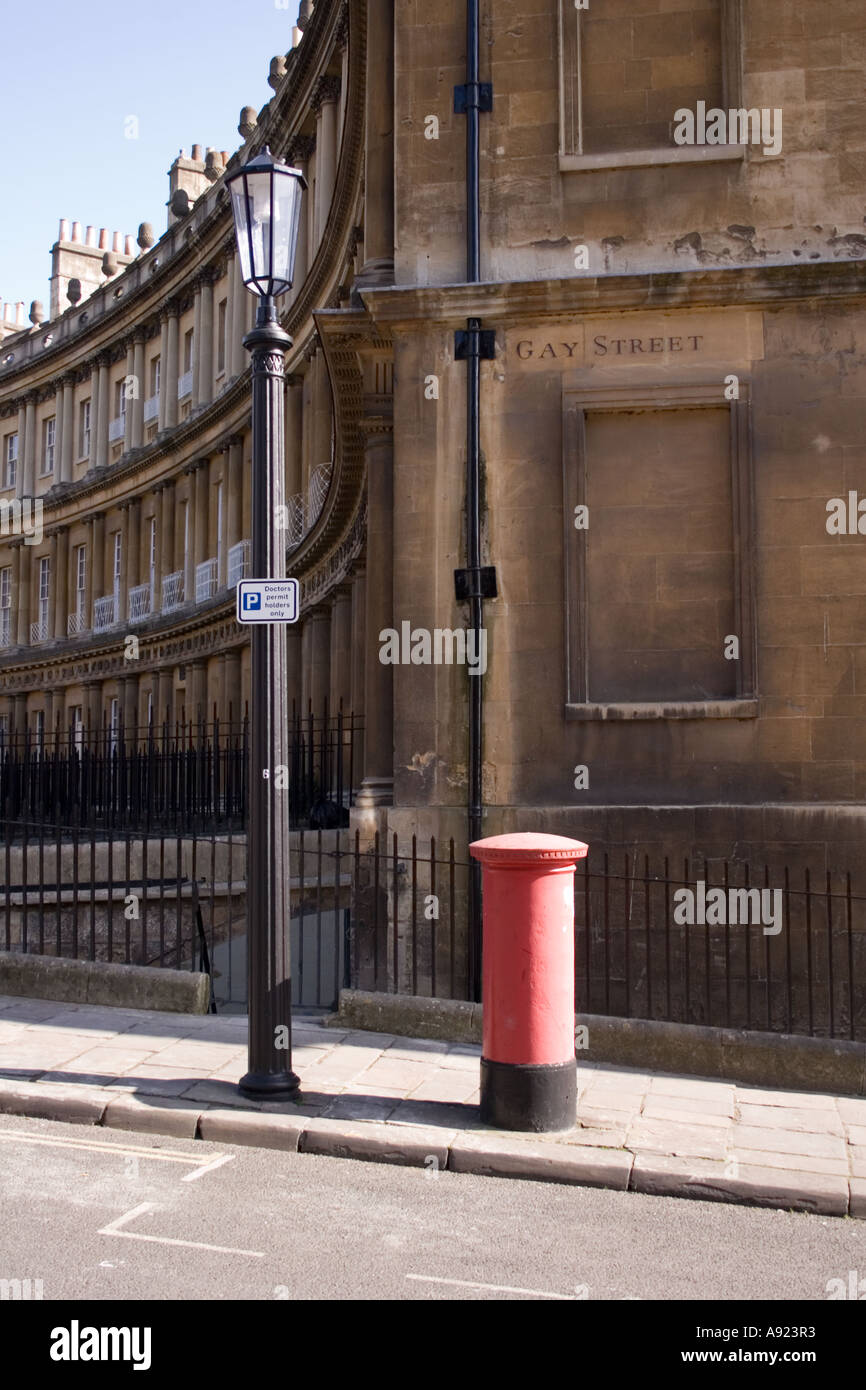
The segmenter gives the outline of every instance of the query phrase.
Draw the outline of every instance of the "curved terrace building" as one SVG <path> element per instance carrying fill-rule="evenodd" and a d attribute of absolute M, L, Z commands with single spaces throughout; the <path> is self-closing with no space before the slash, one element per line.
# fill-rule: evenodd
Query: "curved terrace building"
<path fill-rule="evenodd" d="M 155 243 L 146 226 L 134 240 L 63 222 L 53 254 L 50 321 L 34 306 L 31 328 L 19 329 L 20 307 L 8 315 L 0 359 L 0 504 L 5 504 L 0 542 L 0 727 L 50 731 L 240 719 L 249 697 L 248 644 L 234 617 L 234 587 L 248 567 L 250 520 L 250 395 L 248 359 L 241 340 L 253 321 L 255 302 L 239 278 L 231 212 L 223 175 L 264 147 L 303 170 L 308 181 L 294 290 L 280 302 L 281 315 L 295 342 L 286 366 L 286 535 L 292 573 L 301 581 L 303 621 L 290 632 L 295 705 L 364 710 L 364 661 L 351 659 L 351 634 L 363 632 L 366 609 L 367 464 L 390 452 L 390 369 L 384 344 L 371 342 L 356 352 L 318 332 L 315 311 L 345 305 L 357 284 L 393 279 L 393 199 L 381 176 L 389 172 L 391 91 L 385 78 L 367 95 L 368 32 L 364 4 L 320 3 L 295 32 L 296 47 L 270 65 L 274 97 L 260 113 L 245 108 L 239 128 L 244 144 L 232 157 L 196 146 L 172 165 L 168 229 Z M 384 52 L 391 32 L 371 36 Z M 373 210 L 365 215 L 364 176 Z"/>
<path fill-rule="evenodd" d="M 64 224 L 54 254 L 49 320 L 11 305 L 1 319 L 0 366 L 0 717 L 4 728 L 82 729 L 239 718 L 250 696 L 246 636 L 234 619 L 234 584 L 246 573 L 250 527 L 250 383 L 243 338 L 255 301 L 240 283 L 224 175 L 266 145 L 308 179 L 295 286 L 279 307 L 294 344 L 286 362 L 287 571 L 301 582 L 301 622 L 289 628 L 290 698 L 300 710 L 352 712 L 364 727 L 354 758 L 355 825 L 439 844 L 510 830 L 550 830 L 665 864 L 728 862 L 776 888 L 789 868 L 844 875 L 861 864 L 866 788 L 866 465 L 866 240 L 864 236 L 864 7 L 846 0 L 548 0 L 481 0 L 480 70 L 467 60 L 467 1 L 304 0 L 292 49 L 271 62 L 269 104 L 242 112 L 238 152 L 194 149 L 172 165 L 168 228 L 159 239 L 98 236 Z M 645 966 L 599 936 L 593 942 L 627 993 Z M 831 953 L 863 951 L 861 930 Z M 480 611 L 483 647 L 468 647 Z"/>

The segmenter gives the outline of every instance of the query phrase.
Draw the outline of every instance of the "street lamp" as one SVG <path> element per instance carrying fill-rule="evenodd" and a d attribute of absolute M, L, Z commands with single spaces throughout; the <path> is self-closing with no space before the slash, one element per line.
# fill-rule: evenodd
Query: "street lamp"
<path fill-rule="evenodd" d="M 275 770 L 288 764 L 288 732 L 285 629 L 282 623 L 261 623 L 251 630 L 251 713 L 247 855 L 247 928 L 249 1029 L 248 1070 L 238 1085 L 243 1094 L 255 1099 L 279 1099 L 296 1094 L 300 1081 L 291 1068 L 290 870 L 288 795 L 276 786 Z M 291 341 L 278 322 L 275 298 L 292 287 L 304 178 L 300 171 L 274 160 L 267 148 L 225 181 L 231 194 L 242 279 L 259 298 L 255 326 L 242 341 L 251 354 L 252 394 L 252 505 L 251 578 L 278 581 L 285 578 L 284 485 L 284 358 Z"/>

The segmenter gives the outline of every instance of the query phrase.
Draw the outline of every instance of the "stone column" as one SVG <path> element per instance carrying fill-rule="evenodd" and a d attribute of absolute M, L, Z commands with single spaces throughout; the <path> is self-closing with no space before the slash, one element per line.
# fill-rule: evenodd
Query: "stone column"
<path fill-rule="evenodd" d="M 132 400 L 127 403 L 127 425 L 126 448 L 139 448 L 143 444 L 144 434 L 143 412 L 147 389 L 145 381 L 145 338 L 143 333 L 137 332 L 133 339 L 133 359 L 132 374 L 135 380 L 135 394 Z"/>
<path fill-rule="evenodd" d="M 131 744 L 137 740 L 139 691 L 139 678 L 137 674 L 130 674 L 123 678 L 120 706 L 127 744 Z"/>
<path fill-rule="evenodd" d="M 65 749 L 66 743 L 65 737 L 67 724 L 66 701 L 67 689 L 61 686 L 56 688 L 54 692 L 53 715 L 55 732 L 57 732 L 60 749 Z"/>
<path fill-rule="evenodd" d="M 144 583 L 147 570 L 147 552 L 149 529 L 144 520 L 144 497 L 138 496 L 131 499 L 129 503 L 129 557 L 127 567 L 127 581 L 128 589 L 135 588 Z"/>
<path fill-rule="evenodd" d="M 208 269 L 202 280 L 200 292 L 200 309 L 199 336 L 196 343 L 196 361 L 198 365 L 198 374 L 197 381 L 194 385 L 194 404 L 200 406 L 208 405 L 213 398 L 214 374 L 214 318 L 213 273 Z"/>
<path fill-rule="evenodd" d="M 156 607 L 162 609 L 163 580 L 174 570 L 175 536 L 175 494 L 176 490 L 174 481 L 167 481 L 160 490 L 161 510 L 157 540 L 158 563 L 155 602 Z"/>
<path fill-rule="evenodd" d="M 240 648 L 232 648 L 225 653 L 225 690 L 224 717 L 231 722 L 235 732 L 240 732 L 240 723 L 243 717 L 241 682 L 241 653 Z"/>
<path fill-rule="evenodd" d="M 287 653 L 286 667 L 287 679 L 287 706 L 290 719 L 294 710 L 301 711 L 307 707 L 303 704 L 303 626 L 299 623 L 287 626 L 286 631 Z"/>
<path fill-rule="evenodd" d="M 172 303 L 168 308 L 166 340 L 166 357 L 161 363 L 160 407 L 161 413 L 163 406 L 163 394 L 165 397 L 165 411 L 163 428 L 169 429 L 176 426 L 178 422 L 179 329 L 179 316 L 177 303 Z"/>
<path fill-rule="evenodd" d="M 365 660 L 366 656 L 365 625 L 366 608 L 365 585 L 366 578 L 364 566 L 359 566 L 355 572 L 352 584 L 352 616 L 351 687 L 350 708 L 355 720 L 353 772 L 356 785 L 360 783 L 364 767 L 364 739 L 363 726 L 365 706 Z"/>
<path fill-rule="evenodd" d="M 221 452 L 221 492 L 222 500 L 221 515 L 218 507 L 216 511 L 216 523 L 219 527 L 217 588 L 221 592 L 226 589 L 228 582 L 229 515 L 229 450 L 225 447 Z"/>
<path fill-rule="evenodd" d="M 310 640 L 310 684 L 309 697 L 312 702 L 313 713 L 317 717 L 322 715 L 330 689 L 331 617 L 329 606 L 324 603 L 313 609 L 308 622 L 311 631 Z"/>
<path fill-rule="evenodd" d="M 59 483 L 67 483 L 72 480 L 74 463 L 76 455 L 74 407 L 74 381 L 72 376 L 68 374 L 62 378 L 62 416 L 61 445 L 59 452 Z"/>
<path fill-rule="evenodd" d="M 36 427 L 36 397 L 34 392 L 27 396 L 25 403 L 25 428 L 23 450 L 19 438 L 19 471 L 22 475 L 22 496 L 33 496 L 35 491 Z"/>
<path fill-rule="evenodd" d="M 316 465 L 315 455 L 314 368 L 314 347 L 307 356 L 307 368 L 303 376 L 302 389 L 302 436 L 301 459 L 301 485 L 299 490 L 302 494 L 304 509 L 306 508 L 309 479 Z"/>
<path fill-rule="evenodd" d="M 120 573 L 118 581 L 118 596 L 115 620 L 119 623 L 127 621 L 129 612 L 128 601 L 129 573 L 130 519 L 130 503 L 120 503 Z"/>
<path fill-rule="evenodd" d="M 93 516 L 92 523 L 91 564 L 89 568 L 91 583 L 92 601 L 105 596 L 105 516 L 102 512 Z M 88 624 L 92 628 L 93 620 L 92 603 L 88 615 Z"/>
<path fill-rule="evenodd" d="M 368 487 L 365 641 L 366 647 L 365 692 L 365 751 L 364 776 L 358 804 L 366 809 L 393 803 L 393 668 L 379 661 L 379 632 L 393 626 L 393 440 L 389 421 L 381 417 L 365 421 L 365 453 Z"/>
<path fill-rule="evenodd" d="M 364 262 L 358 284 L 394 284 L 394 123 L 395 119 L 394 46 L 395 23 L 394 0 L 370 0 L 367 10 L 365 121 L 366 130 L 365 159 Z"/>
<path fill-rule="evenodd" d="M 197 481 L 198 461 L 183 470 L 188 477 L 188 521 L 187 532 L 188 542 L 184 557 L 184 602 L 195 602 L 195 568 L 199 558 L 196 546 L 196 539 L 198 532 L 197 505 Z"/>
<path fill-rule="evenodd" d="M 123 453 L 128 452 L 133 446 L 133 415 L 136 402 L 135 395 L 140 395 L 140 380 L 136 377 L 135 368 L 135 343 L 130 339 L 127 344 L 125 375 L 122 387 L 122 394 L 124 398 L 125 414 L 124 439 Z"/>
<path fill-rule="evenodd" d="M 242 374 L 246 366 L 246 351 L 243 346 L 246 305 L 245 301 L 252 297 L 242 281 L 239 256 L 235 255 L 233 262 L 234 285 L 231 339 L 231 354 L 227 364 L 227 371 L 232 380 Z"/>
<path fill-rule="evenodd" d="M 311 188 L 303 197 L 296 254 L 294 279 L 291 299 L 292 303 L 301 292 L 309 270 L 312 255 L 310 247 L 311 239 L 310 235 L 312 191 Z M 288 162 L 294 167 L 298 168 L 309 182 L 309 162 L 315 150 L 316 140 L 315 135 L 296 135 L 288 148 Z"/>
<path fill-rule="evenodd" d="M 160 384 L 158 408 L 158 432 L 161 433 L 165 428 L 166 405 L 168 397 L 167 384 L 168 336 L 169 313 L 167 309 L 163 309 L 160 314 Z"/>
<path fill-rule="evenodd" d="M 23 693 L 17 693 L 12 697 L 14 706 L 12 718 L 13 722 L 13 728 L 22 734 L 26 728 L 27 718 L 27 696 Z"/>
<path fill-rule="evenodd" d="M 315 453 L 311 461 L 311 474 L 320 467 L 330 463 L 332 459 L 332 409 L 330 381 L 323 348 L 319 345 L 313 365 L 314 428 Z"/>
<path fill-rule="evenodd" d="M 330 683 L 329 704 L 332 715 L 336 716 L 341 704 L 347 716 L 351 707 L 352 597 L 349 585 L 340 585 L 334 594 L 331 603 L 331 614 L 330 633 L 331 639 L 330 662 Z"/>
<path fill-rule="evenodd" d="M 17 426 L 18 444 L 16 479 L 16 496 L 20 498 L 25 495 L 24 461 L 27 436 L 27 406 L 26 397 L 19 402 Z"/>
<path fill-rule="evenodd" d="M 235 269 L 236 253 L 232 252 L 227 256 L 226 271 L 226 306 L 223 349 L 224 363 L 224 386 L 232 379 L 232 369 L 234 314 L 234 307 L 236 292 L 236 274 Z"/>
<path fill-rule="evenodd" d="M 101 733 L 102 701 L 101 683 L 97 680 L 85 684 L 85 697 L 83 714 L 87 731 L 90 735 L 91 744 L 95 741 L 94 736 Z"/>
<path fill-rule="evenodd" d="M 67 634 L 69 562 L 69 527 L 60 527 L 52 539 L 52 572 L 54 580 L 55 598 L 53 633 L 55 640 L 64 640 Z"/>
<path fill-rule="evenodd" d="M 109 360 L 107 354 L 101 354 L 97 360 L 97 402 L 95 424 L 92 417 L 92 425 L 91 454 L 94 454 L 93 442 L 95 438 L 95 469 L 105 469 L 108 461 L 108 433 L 110 404 L 109 397 Z"/>
<path fill-rule="evenodd" d="M 31 583 L 32 549 L 25 544 L 20 545 L 18 600 L 18 646 L 24 646 L 29 645 L 29 636 L 31 600 Z"/>
<path fill-rule="evenodd" d="M 308 710 L 311 706 L 312 689 L 312 617 L 309 613 L 300 624 L 301 678 L 300 717 L 306 717 Z"/>
<path fill-rule="evenodd" d="M 226 501 L 227 531 L 227 542 L 229 550 L 245 538 L 242 533 L 243 515 L 243 441 L 241 436 L 231 436 L 228 445 L 227 468 L 228 483 Z"/>
<path fill-rule="evenodd" d="M 21 595 L 21 574 L 23 541 L 11 542 L 9 547 L 11 559 L 11 602 L 9 640 L 11 645 L 17 645 L 20 619 L 19 614 Z"/>
<path fill-rule="evenodd" d="M 340 80 L 338 76 L 325 75 L 320 78 L 314 87 L 311 105 L 317 116 L 316 143 L 316 159 L 317 167 L 316 180 L 315 239 L 318 246 L 326 229 L 335 184 L 337 155 L 337 107 L 340 91 Z"/>
<path fill-rule="evenodd" d="M 299 375 L 290 375 L 286 377 L 285 446 L 286 472 L 286 501 L 302 491 L 302 477 L 303 463 L 302 459 L 303 437 L 303 377 Z"/>
<path fill-rule="evenodd" d="M 199 400 L 199 389 L 201 377 L 202 356 L 201 312 L 202 290 L 202 283 L 200 279 L 195 285 L 194 294 L 193 321 L 192 385 L 191 405 L 194 409 L 197 405 Z"/>
<path fill-rule="evenodd" d="M 186 711 L 187 721 L 196 724 L 201 721 L 207 723 L 207 695 L 206 691 L 207 663 L 205 659 L 196 659 L 187 666 L 187 695 L 188 703 Z"/>
<path fill-rule="evenodd" d="M 53 481 L 55 485 L 61 481 L 64 428 L 65 424 L 63 402 L 63 387 L 62 382 L 58 381 L 55 386 L 54 414 L 55 418 L 55 447 Z"/>

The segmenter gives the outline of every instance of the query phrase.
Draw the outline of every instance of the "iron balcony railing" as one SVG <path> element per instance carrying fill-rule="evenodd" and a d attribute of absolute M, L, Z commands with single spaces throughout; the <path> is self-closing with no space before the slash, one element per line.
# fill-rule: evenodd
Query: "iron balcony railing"
<path fill-rule="evenodd" d="M 169 612 L 181 607 L 184 601 L 184 572 L 180 570 L 164 577 L 162 584 L 162 612 Z"/>
<path fill-rule="evenodd" d="M 68 615 L 67 622 L 67 634 L 69 637 L 83 634 L 88 631 L 87 618 L 86 612 L 83 606 L 76 611 Z"/>
<path fill-rule="evenodd" d="M 250 540 L 243 540 L 229 549 L 228 554 L 227 588 L 233 588 L 248 575 L 250 560 Z"/>
<path fill-rule="evenodd" d="M 159 410 L 159 394 L 157 393 L 144 401 L 143 410 L 143 419 L 144 423 L 149 423 L 153 420 L 158 418 Z"/>
<path fill-rule="evenodd" d="M 0 609 L 0 648 L 4 648 L 12 645 L 11 636 L 11 608 Z"/>
<path fill-rule="evenodd" d="M 178 401 L 182 400 L 191 395 L 193 382 L 193 372 L 190 370 L 181 375 L 178 379 Z"/>
<path fill-rule="evenodd" d="M 141 622 L 151 613 L 151 587 L 149 583 L 129 588 L 128 598 L 129 602 L 129 622 Z"/>
<path fill-rule="evenodd" d="M 108 438 L 111 443 L 124 439 L 126 420 L 125 415 L 121 415 L 109 421 L 108 432 Z"/>
<path fill-rule="evenodd" d="M 113 626 L 117 620 L 117 604 L 115 595 L 111 594 L 94 600 L 93 628 L 94 632 L 104 631 Z"/>
<path fill-rule="evenodd" d="M 31 645 L 47 641 L 51 636 L 49 620 L 44 617 L 30 624 L 30 641 Z"/>
<path fill-rule="evenodd" d="M 213 597 L 217 591 L 217 561 L 214 557 L 197 565 L 195 572 L 195 585 L 196 603 L 202 603 Z"/>

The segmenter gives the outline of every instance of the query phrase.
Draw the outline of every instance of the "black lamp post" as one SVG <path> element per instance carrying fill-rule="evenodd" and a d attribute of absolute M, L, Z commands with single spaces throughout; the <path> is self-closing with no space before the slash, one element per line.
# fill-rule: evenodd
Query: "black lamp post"
<path fill-rule="evenodd" d="M 251 714 L 247 851 L 247 926 L 249 1026 L 248 1071 L 238 1085 L 244 1095 L 257 1099 L 279 1099 L 296 1094 L 300 1081 L 291 1068 L 290 875 L 288 794 L 277 787 L 276 770 L 288 764 L 288 734 L 285 627 L 280 623 L 251 626 Z M 278 323 L 275 298 L 292 286 L 303 188 L 307 186 L 301 172 L 274 160 L 267 148 L 225 181 L 231 192 L 242 278 L 249 289 L 259 296 L 255 327 L 242 341 L 251 354 L 252 388 L 252 499 L 251 578 L 266 580 L 285 579 L 284 484 L 284 355 L 292 341 Z"/>

